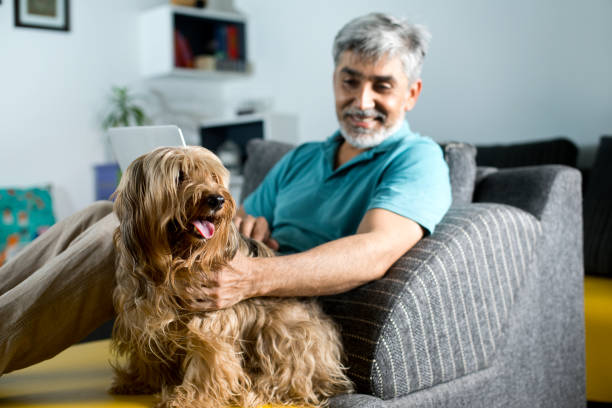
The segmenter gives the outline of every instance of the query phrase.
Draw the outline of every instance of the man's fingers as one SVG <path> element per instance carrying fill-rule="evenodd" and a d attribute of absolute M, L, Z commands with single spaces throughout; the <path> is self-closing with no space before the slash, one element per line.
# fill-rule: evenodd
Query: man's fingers
<path fill-rule="evenodd" d="M 206 311 L 217 310 L 229 307 L 248 297 L 252 291 L 253 285 L 249 280 L 250 274 L 246 266 L 245 261 L 249 258 L 238 253 L 228 265 L 216 270 L 203 282 L 192 282 L 191 286 L 181 287 L 178 294 L 183 300 L 187 308 L 196 311 Z"/>
<path fill-rule="evenodd" d="M 220 299 L 213 297 L 213 291 L 207 288 L 200 288 L 202 289 L 192 291 L 190 299 L 187 302 L 188 308 L 194 311 L 208 311 L 217 310 L 221 308 Z"/>
<path fill-rule="evenodd" d="M 188 306 L 190 310 L 200 312 L 205 312 L 218 310 L 221 308 L 216 306 L 214 301 L 208 300 L 199 299 L 191 302 L 189 302 Z"/>
<path fill-rule="evenodd" d="M 194 311 L 208 312 L 227 308 L 235 304 L 237 302 L 232 299 L 227 299 L 222 297 L 216 296 L 208 296 L 202 299 L 192 299 L 188 302 L 188 308 Z"/>
<path fill-rule="evenodd" d="M 244 213 L 245 214 L 237 215 L 234 217 L 233 221 L 238 230 L 243 236 L 257 240 L 262 242 L 275 251 L 279 251 L 279 245 L 277 241 L 271 237 L 270 227 L 265 217 L 258 217 L 256 218 L 248 214 Z"/>
<path fill-rule="evenodd" d="M 275 251 L 278 251 L 279 249 L 279 244 L 274 238 L 270 237 L 268 239 L 263 242 L 270 248 Z"/>
<path fill-rule="evenodd" d="M 252 236 L 252 232 L 255 225 L 255 218 L 251 216 L 247 216 L 246 218 L 242 219 L 242 221 L 239 227 L 239 232 L 243 235 L 247 237 L 251 237 Z"/>
<path fill-rule="evenodd" d="M 242 217 L 236 216 L 233 219 L 234 224 L 239 231 L 240 231 L 240 227 L 242 223 L 243 219 Z"/>
<path fill-rule="evenodd" d="M 267 220 L 263 217 L 259 217 L 255 219 L 254 227 L 252 233 L 251 238 L 264 242 L 269 238 L 270 231 L 269 230 Z"/>
<path fill-rule="evenodd" d="M 267 220 L 263 217 L 258 217 L 256 218 L 249 215 L 246 217 L 241 219 L 240 225 L 238 227 L 239 232 L 246 237 L 250 238 L 264 242 L 269 238 L 270 232 Z"/>

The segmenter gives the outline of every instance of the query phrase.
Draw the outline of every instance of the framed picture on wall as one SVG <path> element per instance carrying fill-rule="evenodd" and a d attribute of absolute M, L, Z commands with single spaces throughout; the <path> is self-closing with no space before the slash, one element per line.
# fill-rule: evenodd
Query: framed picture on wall
<path fill-rule="evenodd" d="M 15 0 L 15 26 L 19 27 L 38 28 L 65 31 L 69 31 L 69 0 Z"/>

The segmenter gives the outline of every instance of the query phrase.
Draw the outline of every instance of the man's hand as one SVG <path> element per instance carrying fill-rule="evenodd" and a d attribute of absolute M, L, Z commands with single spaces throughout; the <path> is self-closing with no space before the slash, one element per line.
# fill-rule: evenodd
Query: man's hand
<path fill-rule="evenodd" d="M 250 263 L 252 259 L 241 254 L 237 253 L 233 260 L 226 266 L 217 271 L 210 272 L 212 275 L 206 285 L 201 287 L 190 287 L 184 288 L 185 296 L 184 300 L 187 304 L 188 308 L 194 311 L 211 311 L 229 307 L 241 301 L 256 295 L 255 287 L 256 283 L 251 272 Z"/>
<path fill-rule="evenodd" d="M 223 267 L 216 271 L 211 271 L 211 276 L 204 287 L 183 287 L 181 296 L 188 309 L 195 311 L 211 311 L 230 307 L 239 302 L 257 295 L 260 282 L 254 278 L 253 269 L 253 259 L 245 256 L 238 252 L 228 265 Z M 270 236 L 270 230 L 267 221 L 264 217 L 254 217 L 247 214 L 241 206 L 233 220 L 241 235 L 246 237 L 261 241 L 273 250 L 278 250 L 279 246 L 278 242 Z"/>
<path fill-rule="evenodd" d="M 300 253 L 276 257 L 249 258 L 239 254 L 226 266 L 215 272 L 210 282 L 205 287 L 185 289 L 188 295 L 183 298 L 191 310 L 215 310 L 231 306 L 245 299 L 260 296 L 320 296 L 344 292 L 383 276 L 391 265 L 403 254 L 420 240 L 424 233 L 420 225 L 412 220 L 383 209 L 376 208 L 368 211 L 360 223 L 356 234 L 334 240 Z M 253 222 L 251 231 L 256 228 Z"/>
<path fill-rule="evenodd" d="M 279 243 L 273 238 L 271 236 L 271 232 L 267 220 L 263 217 L 254 217 L 246 213 L 242 205 L 234 218 L 234 222 L 240 233 L 246 237 L 254 239 L 262 242 L 273 250 L 279 250 Z"/>

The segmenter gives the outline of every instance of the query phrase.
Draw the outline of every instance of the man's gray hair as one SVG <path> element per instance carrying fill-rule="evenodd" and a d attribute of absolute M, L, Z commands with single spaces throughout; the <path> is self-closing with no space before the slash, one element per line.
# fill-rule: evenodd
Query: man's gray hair
<path fill-rule="evenodd" d="M 402 62 L 406 76 L 411 84 L 420 77 L 423 61 L 429 45 L 430 35 L 425 26 L 415 25 L 403 20 L 381 13 L 372 13 L 354 19 L 349 22 L 339 31 L 334 40 L 333 51 L 334 63 L 337 65 L 343 52 L 352 51 L 368 60 L 378 61 L 382 57 L 386 55 L 399 57 Z"/>

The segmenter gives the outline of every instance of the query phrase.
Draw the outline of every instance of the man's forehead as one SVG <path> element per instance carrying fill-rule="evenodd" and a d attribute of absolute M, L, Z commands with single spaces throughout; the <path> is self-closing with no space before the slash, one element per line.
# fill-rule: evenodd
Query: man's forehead
<path fill-rule="evenodd" d="M 340 72 L 347 74 L 354 77 L 361 78 L 365 78 L 370 80 L 383 81 L 395 81 L 397 80 L 393 74 L 385 75 L 367 75 L 359 71 L 347 67 L 343 67 Z"/>
<path fill-rule="evenodd" d="M 341 56 L 336 67 L 337 72 L 360 77 L 386 77 L 393 78 L 397 80 L 405 76 L 402 63 L 399 57 L 386 54 L 378 58 L 366 56 L 350 51 L 345 51 Z"/>

